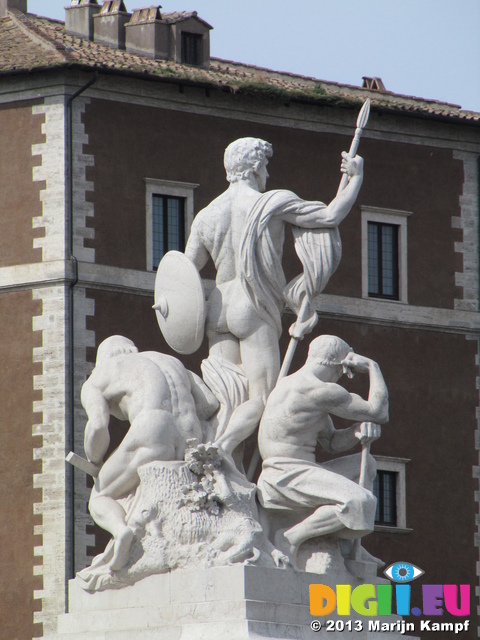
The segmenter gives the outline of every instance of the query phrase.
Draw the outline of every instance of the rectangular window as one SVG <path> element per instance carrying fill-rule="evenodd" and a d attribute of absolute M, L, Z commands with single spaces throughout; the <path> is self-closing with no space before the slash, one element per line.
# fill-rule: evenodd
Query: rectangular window
<path fill-rule="evenodd" d="M 166 252 L 170 250 L 184 251 L 186 240 L 189 234 L 194 215 L 194 191 L 198 186 L 197 184 L 153 178 L 145 178 L 146 190 L 145 194 L 146 220 L 146 270 L 151 272 L 156 270 L 161 259 Z"/>
<path fill-rule="evenodd" d="M 201 54 L 202 35 L 200 34 L 185 32 L 181 32 L 181 43 L 182 51 L 181 58 L 183 63 L 197 66 L 201 64 Z"/>
<path fill-rule="evenodd" d="M 377 465 L 377 475 L 374 482 L 373 492 L 377 499 L 377 507 L 375 517 L 375 530 L 396 533 L 406 533 L 410 531 L 406 524 L 406 464 L 410 460 L 403 458 L 374 455 Z"/>
<path fill-rule="evenodd" d="M 152 199 L 152 221 L 153 227 L 152 231 L 153 249 L 153 268 L 156 269 L 161 259 L 167 251 L 172 250 L 183 251 L 185 247 L 185 227 L 184 198 L 153 194 Z"/>
<path fill-rule="evenodd" d="M 388 209 L 381 209 L 374 207 L 362 205 L 362 297 L 367 298 L 408 303 L 407 289 L 407 220 L 411 212 Z"/>
<path fill-rule="evenodd" d="M 386 224 L 374 222 L 368 222 L 368 293 L 369 297 L 377 297 L 388 298 L 398 300 L 398 225 Z"/>
<path fill-rule="evenodd" d="M 377 499 L 377 507 L 375 517 L 375 524 L 390 526 L 397 526 L 397 520 L 396 490 L 397 478 L 397 473 L 390 471 L 386 471 L 378 470 L 374 483 L 373 492 Z"/>

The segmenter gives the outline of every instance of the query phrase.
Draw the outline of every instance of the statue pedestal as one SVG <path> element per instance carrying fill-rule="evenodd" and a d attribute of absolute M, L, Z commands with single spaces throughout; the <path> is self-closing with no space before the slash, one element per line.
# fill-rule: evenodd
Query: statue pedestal
<path fill-rule="evenodd" d="M 239 565 L 206 569 L 179 570 L 169 573 L 150 576 L 131 586 L 92 593 L 85 592 L 73 579 L 69 586 L 69 613 L 59 617 L 58 640 L 220 640 L 281 639 L 354 640 L 398 640 L 412 637 L 396 632 L 368 632 L 368 618 L 357 615 L 352 615 L 352 620 L 362 620 L 364 631 L 314 632 L 311 628 L 312 617 L 309 610 L 309 583 L 326 583 L 325 577 L 317 574 Z M 332 614 L 328 618 L 333 620 L 337 617 Z M 392 616 L 389 621 L 397 619 Z"/>

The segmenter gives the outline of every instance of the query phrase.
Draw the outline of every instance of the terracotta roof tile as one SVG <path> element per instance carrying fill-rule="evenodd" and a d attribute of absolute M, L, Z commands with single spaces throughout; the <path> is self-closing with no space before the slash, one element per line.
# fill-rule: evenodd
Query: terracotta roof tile
<path fill-rule="evenodd" d="M 7 17 L 0 20 L 0 74 L 18 73 L 67 66 L 76 66 L 127 74 L 147 76 L 161 80 L 192 83 L 237 92 L 277 97 L 286 101 L 293 100 L 344 105 L 357 105 L 369 96 L 373 108 L 422 116 L 464 121 L 480 125 L 480 113 L 463 110 L 457 105 L 384 91 L 373 91 L 362 87 L 342 84 L 220 59 L 212 58 L 208 69 L 175 63 L 171 60 L 156 60 L 119 50 L 67 34 L 63 22 L 13 10 Z M 196 12 L 173 12 L 163 14 L 164 19 L 178 20 L 193 17 Z"/>

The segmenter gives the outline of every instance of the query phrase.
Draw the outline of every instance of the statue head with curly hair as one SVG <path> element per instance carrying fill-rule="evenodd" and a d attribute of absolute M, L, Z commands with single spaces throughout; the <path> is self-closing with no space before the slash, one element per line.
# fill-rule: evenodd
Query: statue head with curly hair
<path fill-rule="evenodd" d="M 252 177 L 259 176 L 263 168 L 265 171 L 265 182 L 268 175 L 266 171 L 266 166 L 273 153 L 271 144 L 261 139 L 248 137 L 238 139 L 233 142 L 226 148 L 224 156 L 224 165 L 226 170 L 228 182 L 235 183 L 241 181 L 250 181 Z"/>

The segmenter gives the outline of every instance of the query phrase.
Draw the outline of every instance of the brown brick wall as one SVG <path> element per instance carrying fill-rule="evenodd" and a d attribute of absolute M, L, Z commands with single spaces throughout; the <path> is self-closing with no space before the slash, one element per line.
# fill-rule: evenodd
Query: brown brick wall
<path fill-rule="evenodd" d="M 316 333 L 332 333 L 346 339 L 357 351 L 379 360 L 391 393 L 391 419 L 373 453 L 411 458 L 407 468 L 407 525 L 414 530 L 407 534 L 374 533 L 366 542 L 367 548 L 387 561 L 407 560 L 426 570 L 425 583 L 470 583 L 474 592 L 477 551 L 474 546 L 476 483 L 472 477 L 472 467 L 477 463 L 474 442 L 477 405 L 475 343 L 453 334 L 320 319 Z M 95 248 L 98 263 L 143 270 L 145 265 L 145 177 L 198 183 L 194 208 L 198 211 L 227 187 L 222 162 L 224 148 L 232 140 L 249 134 L 272 141 L 275 154 L 269 166 L 269 188 L 290 188 L 306 199 L 332 200 L 338 187 L 340 152 L 349 145 L 349 138 L 243 122 L 95 100 L 88 106 L 84 119 L 90 142 L 85 151 L 95 156 L 95 165 L 88 170 L 87 179 L 94 180 L 95 239 L 85 243 Z M 454 251 L 454 242 L 462 240 L 460 231 L 451 228 L 451 218 L 458 215 L 463 179 L 462 163 L 454 160 L 450 151 L 424 146 L 365 139 L 360 150 L 365 159 L 365 181 L 356 206 L 342 226 L 344 257 L 326 292 L 359 297 L 361 293 L 360 204 L 414 212 L 408 219 L 409 302 L 414 305 L 453 308 L 453 300 L 461 294 L 454 281 L 454 272 L 462 270 L 461 256 Z M 140 348 L 170 352 L 158 332 L 149 297 L 93 291 L 89 295 L 95 299 L 95 317 L 89 320 L 88 328 L 96 332 L 97 344 L 110 334 L 119 333 L 132 338 Z M 181 360 L 197 373 L 203 352 Z M 351 388 L 365 395 L 368 391 L 367 380 L 358 378 Z M 295 367 L 303 364 L 309 340 L 299 346 Z M 476 621 L 466 636 L 469 640 L 475 637 Z M 288 337 L 285 329 L 281 347 L 285 349 Z M 291 245 L 285 253 L 293 264 Z M 111 158 L 123 159 L 113 166 Z"/>
<path fill-rule="evenodd" d="M 41 463 L 33 460 L 32 449 L 41 445 L 40 438 L 32 437 L 32 425 L 38 421 L 33 413 L 32 401 L 41 399 L 33 389 L 33 375 L 42 373 L 40 368 L 32 362 L 32 349 L 39 344 L 39 336 L 32 332 L 32 317 L 41 313 L 41 304 L 33 301 L 31 290 L 0 295 L 0 316 L 2 320 L 2 339 L 0 343 L 0 359 L 2 363 L 2 374 L 0 378 L 0 404 L 2 444 L 0 448 L 0 565 L 0 619 L 1 637 L 10 640 L 27 640 L 32 637 L 41 636 L 41 628 L 33 623 L 33 613 L 42 603 L 33 600 L 33 591 L 42 588 L 42 577 L 33 577 L 33 567 L 40 559 L 34 557 L 34 546 L 42 546 L 41 536 L 34 536 L 34 525 L 41 525 L 41 518 L 33 515 L 33 504 L 42 500 L 41 490 L 33 488 L 33 474 L 41 472 Z"/>
<path fill-rule="evenodd" d="M 0 107 L 0 185 L 2 196 L 0 215 L 0 267 L 28 263 L 40 262 L 42 258 L 41 249 L 33 249 L 33 238 L 44 234 L 43 229 L 32 229 L 32 218 L 43 214 L 39 194 L 44 185 L 40 182 L 33 182 L 32 173 L 33 169 L 40 161 L 39 156 L 32 157 L 32 144 L 38 144 L 45 141 L 44 136 L 41 132 L 41 126 L 44 121 L 44 115 L 32 115 L 33 102 L 24 102 Z"/>

